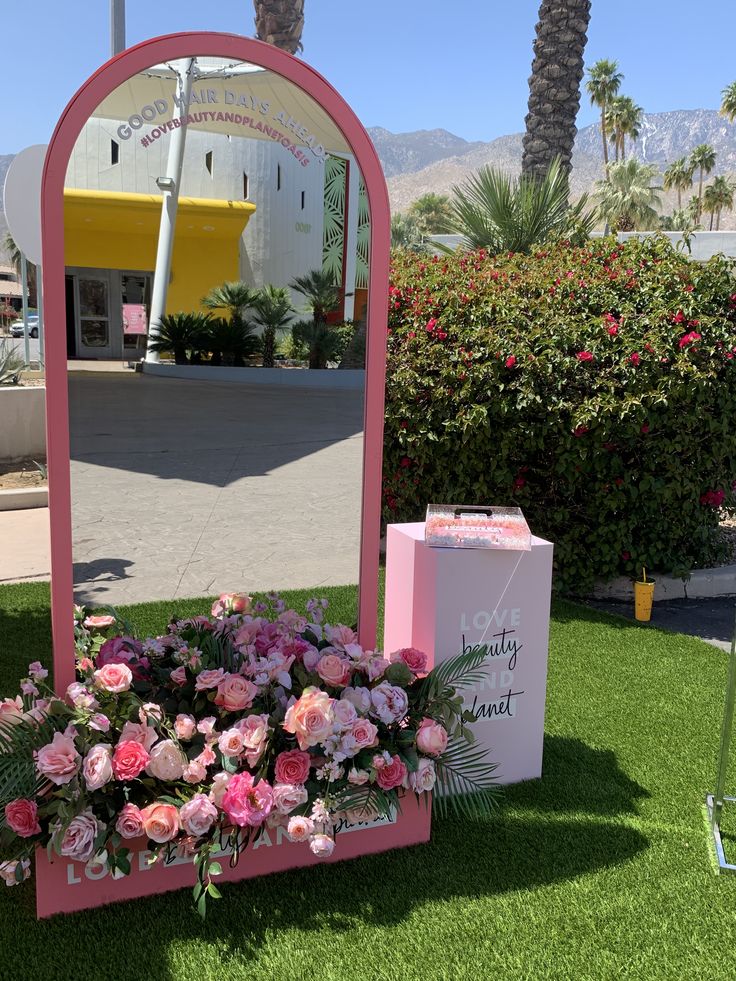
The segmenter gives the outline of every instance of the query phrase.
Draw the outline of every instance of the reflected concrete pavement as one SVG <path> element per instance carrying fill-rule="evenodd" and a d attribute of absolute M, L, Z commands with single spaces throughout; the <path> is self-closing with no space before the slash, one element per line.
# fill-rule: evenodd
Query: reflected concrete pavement
<path fill-rule="evenodd" d="M 139 374 L 70 372 L 70 404 L 75 591 L 78 601 L 98 605 L 209 595 L 224 591 L 298 588 L 355 583 L 358 577 L 363 401 L 362 391 L 321 390 L 156 378 Z"/>

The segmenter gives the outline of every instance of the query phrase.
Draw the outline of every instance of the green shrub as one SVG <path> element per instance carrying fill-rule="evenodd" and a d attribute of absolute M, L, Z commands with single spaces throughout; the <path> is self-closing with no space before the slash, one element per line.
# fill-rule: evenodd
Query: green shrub
<path fill-rule="evenodd" d="M 672 249 L 663 237 L 621 243 L 602 238 L 577 249 L 561 244 L 527 255 L 488 256 L 483 252 L 429 259 L 403 252 L 394 255 L 390 295 L 383 517 L 390 521 L 422 519 L 426 502 L 522 506 L 534 533 L 555 541 L 556 585 L 567 592 L 588 587 L 594 579 L 639 573 L 641 566 L 678 575 L 718 560 L 722 547 L 717 533 L 721 512 L 735 512 L 732 484 L 736 475 L 736 288 L 731 277 L 734 263 L 718 257 L 700 265 Z"/>

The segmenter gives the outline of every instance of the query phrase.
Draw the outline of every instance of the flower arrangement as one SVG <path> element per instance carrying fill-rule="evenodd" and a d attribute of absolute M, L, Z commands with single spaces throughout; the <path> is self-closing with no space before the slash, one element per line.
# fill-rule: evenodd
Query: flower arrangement
<path fill-rule="evenodd" d="M 47 670 L 34 661 L 17 697 L 0 701 L 0 876 L 11 886 L 30 876 L 30 857 L 38 844 L 67 859 L 107 864 L 114 877 L 129 874 L 132 842 L 147 840 L 153 861 L 170 861 L 185 853 L 199 869 L 194 901 L 203 916 L 207 896 L 220 896 L 212 878 L 223 871 L 216 857 L 227 852 L 234 866 L 263 827 L 283 826 L 290 841 L 305 843 L 317 857 L 332 854 L 338 827 L 392 816 L 400 809 L 402 794 L 432 795 L 434 807 L 445 813 L 449 803 L 464 814 L 488 814 L 495 804 L 494 766 L 474 743 L 471 713 L 464 709 L 460 688 L 479 682 L 484 654 L 464 653 L 427 672 L 427 655 L 410 647 L 387 656 L 360 646 L 353 628 L 324 622 L 327 601 L 310 600 L 306 616 L 288 609 L 275 593 L 257 605 L 243 594 L 223 594 L 212 606 L 211 615 L 171 621 L 164 635 L 139 639 L 133 627 L 115 614 L 93 616 L 76 607 L 77 679 L 60 698 L 46 688 Z"/>

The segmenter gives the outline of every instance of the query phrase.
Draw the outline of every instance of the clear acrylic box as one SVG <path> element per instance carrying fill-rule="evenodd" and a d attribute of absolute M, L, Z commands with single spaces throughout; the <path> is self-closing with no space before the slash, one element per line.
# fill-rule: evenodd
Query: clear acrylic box
<path fill-rule="evenodd" d="M 427 545 L 438 547 L 506 549 L 531 551 L 531 534 L 521 509 L 514 507 L 443 505 L 431 504 L 427 507 L 425 531 L 425 541 Z"/>

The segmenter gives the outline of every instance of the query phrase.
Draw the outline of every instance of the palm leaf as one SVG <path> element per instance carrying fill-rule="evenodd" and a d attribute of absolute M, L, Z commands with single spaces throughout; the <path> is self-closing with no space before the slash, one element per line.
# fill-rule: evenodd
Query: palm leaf
<path fill-rule="evenodd" d="M 433 813 L 445 818 L 451 808 L 457 816 L 472 819 L 488 817 L 495 811 L 501 791 L 493 776 L 498 764 L 489 762 L 489 749 L 467 742 L 463 738 L 450 740 L 445 751 L 435 762 L 437 781 L 433 798 Z"/>
<path fill-rule="evenodd" d="M 397 793 L 386 792 L 377 786 L 367 784 L 360 786 L 349 785 L 336 793 L 334 799 L 335 808 L 339 810 L 351 810 L 356 809 L 374 811 L 381 817 L 391 817 L 397 810 L 401 811 Z"/>
<path fill-rule="evenodd" d="M 68 724 L 70 712 L 62 711 L 57 715 L 48 715 L 39 721 L 27 718 L 14 722 L 12 720 L 0 718 L 0 809 L 9 802 L 21 798 L 34 799 L 49 780 L 39 774 L 34 764 L 34 752 L 51 742 L 56 732 L 64 730 Z M 59 705 L 65 709 L 62 702 L 53 702 Z"/>
<path fill-rule="evenodd" d="M 432 699 L 445 694 L 452 694 L 445 691 L 449 688 L 468 688 L 479 684 L 485 679 L 485 670 L 481 670 L 488 658 L 487 648 L 481 646 L 478 650 L 472 648 L 444 661 L 429 672 L 423 680 L 419 690 L 418 707 L 422 706 Z"/>

